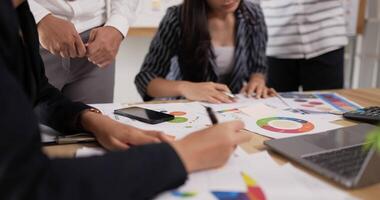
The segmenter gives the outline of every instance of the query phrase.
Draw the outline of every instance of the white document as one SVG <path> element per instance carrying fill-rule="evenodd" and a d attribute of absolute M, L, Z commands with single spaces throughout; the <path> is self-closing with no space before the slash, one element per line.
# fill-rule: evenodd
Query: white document
<path fill-rule="evenodd" d="M 180 139 L 191 133 L 208 127 L 212 124 L 209 118 L 205 109 L 202 105 L 197 102 L 191 102 L 189 103 L 176 103 L 154 104 L 140 104 L 136 106 L 157 111 L 160 112 L 174 115 L 175 119 L 170 121 L 157 124 L 153 125 L 137 121 L 138 120 L 131 120 L 128 118 L 122 116 L 118 116 L 120 121 L 125 120 L 129 120 L 127 124 L 143 129 L 148 130 L 157 130 L 176 137 L 176 139 Z"/>
<path fill-rule="evenodd" d="M 186 199 L 211 199 L 215 200 L 222 199 L 219 195 L 226 194 L 233 198 L 228 199 L 245 199 L 243 195 L 252 195 L 259 200 L 268 200 L 301 199 L 305 200 L 310 199 L 314 199 L 314 196 L 308 188 L 304 186 L 288 173 L 285 173 L 271 158 L 267 152 L 263 152 L 245 156 L 233 156 L 223 168 L 190 174 L 189 178 L 185 185 L 173 191 L 166 192 L 157 197 L 157 199 L 182 199 L 187 195 Z"/>
<path fill-rule="evenodd" d="M 237 109 L 253 105 L 259 103 L 263 103 L 272 107 L 274 107 L 280 109 L 285 109 L 288 107 L 276 97 L 272 97 L 264 99 L 257 99 L 253 97 L 246 97 L 245 95 L 241 94 L 237 94 L 236 97 L 236 102 L 232 103 L 227 103 L 215 104 L 203 102 L 201 102 L 202 105 L 210 107 L 215 111 L 222 112 L 227 112 L 234 109 Z"/>
<path fill-rule="evenodd" d="M 246 129 L 252 132 L 266 136 L 272 138 L 283 138 L 297 136 L 307 134 L 313 134 L 335 129 L 340 128 L 341 126 L 328 122 L 328 121 L 310 117 L 294 113 L 287 112 L 271 108 L 264 104 L 256 104 L 256 105 L 239 109 L 245 114 L 237 113 L 245 123 Z"/>

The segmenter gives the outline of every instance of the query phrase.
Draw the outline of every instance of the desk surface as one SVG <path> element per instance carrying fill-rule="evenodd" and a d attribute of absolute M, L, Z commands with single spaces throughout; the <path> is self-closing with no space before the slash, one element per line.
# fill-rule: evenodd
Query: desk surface
<path fill-rule="evenodd" d="M 355 89 L 353 90 L 336 90 L 336 92 L 342 95 L 351 100 L 356 102 L 361 105 L 366 107 L 367 106 L 380 105 L 380 89 Z M 44 150 L 50 157 L 73 157 L 77 149 L 85 145 L 62 145 L 60 146 L 53 146 L 45 147 Z M 373 186 L 355 190 L 347 190 L 347 192 L 353 195 L 362 199 L 368 200 L 372 200 L 379 199 L 380 193 L 380 184 L 378 184 Z M 268 140 L 268 138 L 260 135 L 250 133 L 253 135 L 251 141 L 242 145 L 243 148 L 249 153 L 253 153 L 266 150 L 265 146 L 263 145 L 263 141 Z M 277 154 L 271 153 L 272 157 L 280 164 L 284 163 L 289 161 Z M 326 181 L 331 182 L 326 179 L 315 173 L 309 171 L 303 167 L 303 170 L 309 173 L 314 176 L 318 177 Z M 93 144 L 89 144 L 88 146 L 96 146 Z M 346 121 L 342 123 L 347 123 Z"/>

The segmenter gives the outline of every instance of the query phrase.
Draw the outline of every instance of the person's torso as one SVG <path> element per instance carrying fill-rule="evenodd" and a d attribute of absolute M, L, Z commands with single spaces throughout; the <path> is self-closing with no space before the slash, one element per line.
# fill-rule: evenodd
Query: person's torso
<path fill-rule="evenodd" d="M 327 1 L 315 0 L 261 0 L 261 5 L 263 9 L 268 29 L 269 40 L 268 41 L 267 55 L 282 58 L 312 58 L 331 51 L 340 48 L 348 43 L 347 36 L 345 16 L 345 11 L 341 0 L 331 0 Z"/>
<path fill-rule="evenodd" d="M 107 0 L 34 0 L 48 10 L 54 15 L 58 17 L 69 21 L 73 23 L 79 33 L 81 33 L 92 28 L 99 26 L 105 23 L 107 15 Z"/>
<path fill-rule="evenodd" d="M 229 59 L 219 59 L 210 55 L 215 54 L 214 49 L 210 48 L 209 66 L 212 70 L 208 70 L 205 81 L 221 82 L 222 83 L 227 84 L 234 93 L 239 92 L 245 81 L 247 81 L 253 68 L 262 66 L 256 66 L 260 55 L 259 48 L 256 47 L 261 45 L 262 43 L 266 43 L 266 32 L 260 31 L 265 29 L 265 24 L 258 22 L 263 20 L 260 14 L 259 6 L 255 6 L 251 3 L 247 1 L 250 13 L 257 18 L 254 25 L 248 25 L 247 19 L 243 14 L 241 10 L 236 11 L 235 17 L 236 17 L 234 32 L 234 40 L 232 50 L 227 52 Z M 176 62 L 172 62 L 170 77 L 171 79 L 180 80 L 183 76 L 180 69 L 173 69 L 176 68 L 180 68 L 181 63 L 175 58 Z M 171 12 L 176 12 L 174 16 L 179 19 L 170 19 L 174 21 L 180 19 L 180 6 L 178 7 L 173 7 Z M 182 35 L 180 27 L 178 27 L 178 34 L 181 38 Z M 223 68 L 218 67 L 222 62 L 227 65 L 221 67 Z M 176 48 L 180 49 L 180 43 Z M 175 57 L 179 56 L 178 53 Z"/>

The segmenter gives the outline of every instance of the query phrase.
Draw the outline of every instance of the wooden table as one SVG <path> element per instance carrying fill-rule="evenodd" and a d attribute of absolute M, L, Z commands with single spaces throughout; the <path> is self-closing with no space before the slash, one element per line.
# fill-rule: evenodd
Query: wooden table
<path fill-rule="evenodd" d="M 157 31 L 157 28 L 146 27 L 144 28 L 145 27 L 136 28 L 132 27 L 128 32 L 128 37 L 132 36 L 135 37 L 153 37 Z"/>
<path fill-rule="evenodd" d="M 380 89 L 356 89 L 354 90 L 336 90 L 336 92 L 355 102 L 363 106 L 380 106 Z M 77 149 L 85 145 L 61 145 L 59 146 L 53 146 L 45 147 L 44 150 L 49 157 L 73 157 Z M 378 184 L 373 186 L 360 189 L 352 190 L 347 190 L 337 185 L 336 186 L 346 191 L 352 195 L 366 200 L 376 200 L 380 199 L 380 184 Z M 242 145 L 243 149 L 244 149 L 249 153 L 253 153 L 263 151 L 267 149 L 263 144 L 264 141 L 269 139 L 269 138 L 256 134 L 249 133 L 253 135 L 251 141 Z M 277 154 L 271 153 L 271 155 L 280 165 L 289 161 Z M 324 178 L 317 174 L 299 166 L 296 164 L 294 165 L 302 169 L 313 176 L 320 178 L 334 185 L 336 184 Z M 353 122 L 339 122 L 344 124 L 345 123 L 350 124 Z M 89 144 L 88 146 L 95 146 L 95 144 Z M 380 168 L 379 171 L 380 174 Z"/>

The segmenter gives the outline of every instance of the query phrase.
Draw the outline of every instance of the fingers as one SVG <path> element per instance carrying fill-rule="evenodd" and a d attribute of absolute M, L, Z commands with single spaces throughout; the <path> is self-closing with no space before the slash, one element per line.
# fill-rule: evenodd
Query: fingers
<path fill-rule="evenodd" d="M 110 138 L 110 143 L 108 144 L 103 145 L 109 150 L 125 150 L 129 149 L 129 145 L 126 145 L 128 144 L 122 142 L 115 138 Z"/>
<path fill-rule="evenodd" d="M 247 85 L 244 85 L 240 91 L 240 93 L 245 94 L 246 96 L 247 92 L 248 91 L 246 91 L 248 87 Z"/>
<path fill-rule="evenodd" d="M 265 86 L 261 85 L 258 85 L 256 88 L 256 98 L 258 99 L 262 98 Z"/>
<path fill-rule="evenodd" d="M 224 123 L 224 125 L 231 128 L 234 132 L 238 132 L 242 130 L 242 128 L 243 130 L 245 126 L 243 122 L 241 121 L 235 120 L 237 121 L 232 121 Z"/>
<path fill-rule="evenodd" d="M 268 91 L 269 95 L 270 96 L 272 97 L 277 95 L 278 94 L 275 89 L 271 88 L 269 88 L 269 93 Z"/>
<path fill-rule="evenodd" d="M 131 132 L 127 135 L 127 142 L 130 144 L 136 145 L 140 145 L 154 143 L 160 143 L 161 141 L 160 139 L 152 135 L 156 135 L 159 134 L 155 131 L 133 131 L 135 132 Z M 146 133 L 150 133 L 148 134 L 144 134 L 144 132 Z"/>
<path fill-rule="evenodd" d="M 174 141 L 175 140 L 175 136 L 168 135 L 163 133 L 164 132 L 154 131 L 144 131 L 144 135 L 145 133 L 146 135 L 154 137 L 158 139 L 162 142 L 166 142 L 169 143 Z"/>
<path fill-rule="evenodd" d="M 215 83 L 214 84 L 215 89 L 219 90 L 220 91 L 231 93 L 230 89 L 225 84 Z"/>
<path fill-rule="evenodd" d="M 258 86 L 258 84 L 256 83 L 252 83 L 249 87 L 248 85 L 248 89 L 246 91 L 246 95 L 247 97 L 251 97 L 256 90 Z"/>
<path fill-rule="evenodd" d="M 214 94 L 213 97 L 214 98 L 218 101 L 222 103 L 232 103 L 234 102 L 230 99 L 231 98 L 226 95 L 226 94 L 219 92 L 218 92 Z"/>
<path fill-rule="evenodd" d="M 93 29 L 90 33 L 89 38 L 87 42 L 87 44 L 88 44 L 92 43 L 95 39 L 96 37 L 97 29 Z"/>
<path fill-rule="evenodd" d="M 234 146 L 248 141 L 251 139 L 251 135 L 244 133 L 241 132 L 241 130 L 243 130 L 245 126 L 243 122 L 241 121 L 231 121 L 233 122 L 228 122 L 223 125 L 227 126 L 227 127 L 223 129 L 231 130 L 232 134 L 232 145 Z"/>
<path fill-rule="evenodd" d="M 247 142 L 249 142 L 252 137 L 252 136 L 246 133 L 240 132 L 236 132 L 234 135 L 233 139 L 233 143 L 236 145 L 241 144 Z"/>
<path fill-rule="evenodd" d="M 79 35 L 76 35 L 75 40 L 75 44 L 77 55 L 77 57 L 84 57 L 86 54 L 86 48 L 82 40 Z"/>
<path fill-rule="evenodd" d="M 223 103 L 222 102 L 218 100 L 218 99 L 211 96 L 210 96 L 208 97 L 207 97 L 206 101 L 210 103 L 217 104 Z"/>
<path fill-rule="evenodd" d="M 263 98 L 268 98 L 268 95 L 269 89 L 265 87 L 263 91 Z"/>
<path fill-rule="evenodd" d="M 74 40 L 74 43 L 70 44 L 69 49 L 68 47 L 69 57 L 73 58 L 77 57 L 78 54 L 77 53 L 75 42 Z"/>

